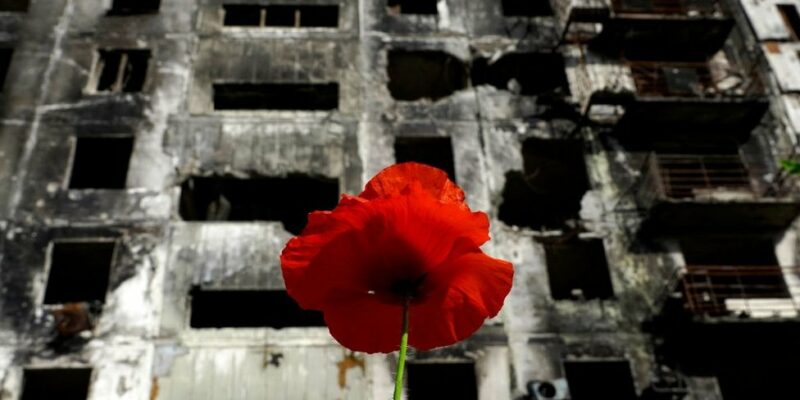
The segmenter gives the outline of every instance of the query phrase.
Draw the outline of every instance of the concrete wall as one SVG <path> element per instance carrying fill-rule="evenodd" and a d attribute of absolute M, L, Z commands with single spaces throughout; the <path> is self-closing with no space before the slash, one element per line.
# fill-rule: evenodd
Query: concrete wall
<path fill-rule="evenodd" d="M 490 214 L 493 238 L 485 251 L 515 263 L 514 286 L 502 312 L 469 340 L 449 348 L 410 355 L 414 362 L 474 362 L 480 400 L 518 399 L 525 395 L 527 381 L 564 379 L 563 360 L 628 360 L 637 392 L 649 387 L 659 368 L 652 334 L 644 325 L 660 312 L 672 278 L 684 264 L 677 244 L 668 240 L 653 246 L 640 243 L 635 232 L 642 218 L 630 190 L 640 177 L 647 151 L 631 151 L 600 128 L 581 125 L 580 112 L 593 92 L 634 92 L 635 85 L 621 59 L 593 52 L 584 45 L 560 45 L 556 17 L 503 17 L 499 1 L 439 0 L 438 15 L 394 15 L 381 0 L 301 0 L 297 4 L 338 4 L 339 28 L 247 28 L 223 26 L 221 4 L 272 4 L 265 0 L 163 0 L 158 15 L 106 17 L 111 0 L 32 0 L 28 13 L 0 13 L 0 44 L 15 48 L 0 102 L 0 309 L 0 400 L 19 398 L 25 368 L 93 367 L 89 399 L 385 399 L 391 395 L 395 356 L 354 354 L 339 346 L 324 328 L 190 329 L 188 291 L 195 285 L 217 289 L 282 289 L 278 255 L 291 234 L 278 222 L 187 222 L 178 215 L 181 183 L 190 176 L 282 177 L 295 172 L 338 179 L 341 193 L 358 193 L 368 178 L 395 161 L 395 137 L 451 137 L 456 181 L 465 190 L 470 207 Z M 439 100 L 395 101 L 388 88 L 388 52 L 393 49 L 443 51 L 469 66 L 479 57 L 494 59 L 515 52 L 557 52 L 564 55 L 570 93 L 555 103 L 487 85 L 469 86 Z M 522 143 L 527 139 L 582 139 L 590 189 L 582 196 L 578 227 L 540 230 L 511 225 L 498 219 L 508 172 L 523 171 Z M 108 292 L 95 326 L 57 349 L 52 345 L 56 324 L 43 300 L 53 240 L 107 238 L 118 241 Z M 551 297 L 543 240 L 572 235 L 602 240 L 615 296 L 604 300 L 555 300 Z M 332 111 L 214 111 L 212 85 L 216 82 L 339 83 L 339 109 Z M 136 138 L 125 190 L 69 189 L 68 182 L 77 136 L 130 133 Z M 96 93 L 99 48 L 150 49 L 151 57 L 144 86 L 140 93 Z M 800 120 L 793 97 L 774 98 L 773 110 L 746 147 L 753 157 L 774 163 L 788 153 Z M 759 40 L 784 40 L 787 34 L 768 8 L 775 3 L 742 1 Z M 778 52 L 764 51 L 782 92 L 796 91 L 794 43 L 781 43 Z M 698 399 L 716 399 L 716 380 L 690 375 L 686 378 Z M 796 265 L 796 251 L 782 241 L 781 264 Z"/>

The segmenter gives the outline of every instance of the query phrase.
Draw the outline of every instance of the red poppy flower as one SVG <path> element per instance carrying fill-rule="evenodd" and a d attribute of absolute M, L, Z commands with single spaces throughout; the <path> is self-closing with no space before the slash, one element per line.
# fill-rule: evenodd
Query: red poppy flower
<path fill-rule="evenodd" d="M 371 353 L 398 350 L 405 302 L 410 304 L 409 344 L 417 349 L 426 350 L 452 344 L 464 339 L 479 329 L 485 319 L 498 313 L 511 287 L 513 268 L 509 262 L 489 257 L 479 249 L 488 239 L 489 221 L 485 213 L 470 211 L 464 200 L 464 193 L 441 170 L 416 163 L 404 163 L 389 167 L 370 180 L 359 197 L 344 195 L 335 210 L 310 212 L 308 223 L 301 235 L 290 240 L 281 254 L 282 270 L 288 292 L 302 308 L 322 311 L 332 336 L 349 349 Z"/>

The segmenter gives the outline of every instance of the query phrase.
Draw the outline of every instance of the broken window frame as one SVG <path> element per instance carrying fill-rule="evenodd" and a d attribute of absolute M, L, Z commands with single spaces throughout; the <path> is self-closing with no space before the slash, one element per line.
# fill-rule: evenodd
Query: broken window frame
<path fill-rule="evenodd" d="M 67 167 L 65 172 L 64 179 L 61 186 L 63 190 L 124 190 L 128 189 L 127 184 L 127 177 L 130 172 L 130 163 L 132 159 L 136 141 L 135 135 L 129 134 L 101 134 L 83 135 L 73 135 L 70 139 L 70 153 Z M 120 139 L 131 139 L 133 143 L 132 144 L 131 152 L 128 156 L 126 172 L 126 182 L 122 188 L 104 188 L 100 187 L 72 188 L 72 181 L 78 149 L 78 141 L 83 138 L 97 138 Z"/>
<path fill-rule="evenodd" d="M 221 8 L 222 10 L 222 24 L 224 29 L 320 29 L 327 29 L 334 30 L 339 29 L 341 18 L 341 8 L 339 4 L 331 3 L 333 4 L 266 4 L 262 5 L 256 4 L 223 4 Z M 303 26 L 303 8 L 308 8 L 310 7 L 328 7 L 336 9 L 336 26 Z M 259 25 L 233 25 L 225 24 L 225 18 L 228 12 L 226 8 L 233 7 L 245 7 L 250 6 L 255 9 L 258 9 L 259 15 Z M 268 25 L 268 15 L 270 7 L 294 7 L 294 22 L 293 26 L 285 25 Z"/>
<path fill-rule="evenodd" d="M 108 296 L 110 288 L 110 281 L 120 250 L 120 243 L 118 239 L 110 236 L 91 236 L 87 237 L 67 238 L 57 238 L 50 241 L 47 246 L 45 260 L 45 266 L 43 272 L 45 279 L 44 285 L 38 299 L 38 303 L 46 310 L 54 310 L 59 309 L 65 304 L 74 303 L 76 302 L 46 303 L 46 297 L 48 289 L 51 272 L 54 260 L 54 252 L 56 244 L 75 243 L 99 243 L 112 244 L 113 248 L 108 267 L 108 274 L 109 282 L 106 282 L 106 288 L 103 303 Z M 76 301 L 77 303 L 84 302 L 88 303 L 93 300 L 88 301 Z"/>
<path fill-rule="evenodd" d="M 101 94 L 114 95 L 124 93 L 141 93 L 147 87 L 150 64 L 152 57 L 152 50 L 145 48 L 100 48 L 95 51 L 95 59 L 86 91 L 88 94 Z M 124 90 L 125 86 L 126 69 L 128 68 L 130 54 L 128 54 L 134 52 L 148 52 L 146 65 L 144 67 L 144 71 L 138 72 L 143 75 L 142 83 L 142 87 L 137 90 L 129 91 Z M 113 84 L 109 90 L 100 90 L 99 88 L 106 64 L 104 53 L 110 53 L 121 52 L 119 64 L 117 67 L 116 78 Z"/>

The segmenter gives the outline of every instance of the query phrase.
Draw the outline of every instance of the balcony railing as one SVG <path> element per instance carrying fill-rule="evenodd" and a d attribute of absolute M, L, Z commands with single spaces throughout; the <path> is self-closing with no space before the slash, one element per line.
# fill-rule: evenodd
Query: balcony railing
<path fill-rule="evenodd" d="M 658 171 L 665 195 L 671 198 L 691 198 L 715 191 L 755 193 L 750 180 L 750 176 L 747 168 L 738 155 L 659 155 L 655 157 L 658 164 Z"/>
<path fill-rule="evenodd" d="M 637 89 L 637 94 L 641 96 L 708 98 L 753 96 L 763 94 L 763 88 L 755 70 L 748 72 L 744 72 L 720 62 L 671 62 L 627 61 Z"/>
<path fill-rule="evenodd" d="M 695 315 L 714 316 L 746 316 L 755 318 L 774 317 L 794 318 L 800 314 L 800 305 L 796 296 L 800 291 L 800 267 L 759 266 L 688 266 L 682 275 L 681 279 L 685 308 Z"/>
<path fill-rule="evenodd" d="M 690 199 L 707 197 L 714 194 L 724 193 L 728 195 L 738 194 L 750 198 L 759 197 L 760 192 L 753 183 L 749 169 L 738 155 L 705 155 L 661 154 L 651 153 L 646 162 L 640 188 L 638 192 L 648 203 L 654 201 L 654 197 L 674 199 Z"/>
<path fill-rule="evenodd" d="M 644 14 L 650 14 L 685 15 L 689 16 L 710 15 L 721 10 L 719 2 L 714 0 L 612 0 L 612 8 L 615 13 Z"/>

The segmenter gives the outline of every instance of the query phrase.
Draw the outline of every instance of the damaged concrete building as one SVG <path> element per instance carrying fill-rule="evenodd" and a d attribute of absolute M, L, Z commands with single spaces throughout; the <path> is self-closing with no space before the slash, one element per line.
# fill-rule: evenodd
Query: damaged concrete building
<path fill-rule="evenodd" d="M 485 251 L 515 263 L 515 284 L 502 312 L 469 340 L 447 348 L 411 354 L 407 377 L 408 399 L 567 399 L 720 400 L 797 398 L 792 366 L 800 359 L 800 277 L 796 218 L 800 212 L 797 177 L 779 163 L 797 157 L 800 109 L 800 0 L 0 0 L 0 399 L 390 399 L 396 355 L 351 353 L 332 340 L 319 314 L 299 309 L 285 293 L 278 257 L 285 241 L 302 230 L 309 210 L 334 208 L 341 193 L 358 193 L 368 178 L 394 162 L 417 161 L 443 168 L 466 191 L 470 207 L 490 214 L 493 239 Z"/>

